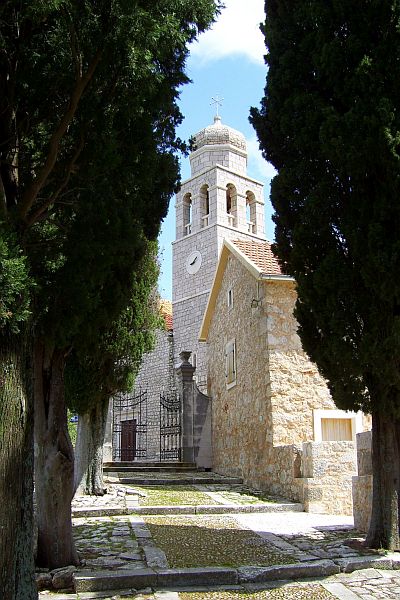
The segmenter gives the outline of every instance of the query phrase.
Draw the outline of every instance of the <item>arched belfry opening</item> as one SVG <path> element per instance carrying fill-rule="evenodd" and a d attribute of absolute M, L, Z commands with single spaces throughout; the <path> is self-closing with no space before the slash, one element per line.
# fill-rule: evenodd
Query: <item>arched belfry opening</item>
<path fill-rule="evenodd" d="M 253 234 L 257 234 L 257 218 L 256 203 L 256 199 L 254 193 L 250 191 L 246 191 L 246 214 L 247 232 Z"/>
<path fill-rule="evenodd" d="M 183 235 L 189 235 L 192 231 L 192 197 L 191 193 L 187 193 L 183 198 Z"/>
<path fill-rule="evenodd" d="M 228 221 L 228 225 L 232 227 L 237 227 L 237 192 L 236 188 L 233 184 L 229 183 L 226 187 L 226 210 Z"/>
<path fill-rule="evenodd" d="M 203 228 L 209 226 L 210 209 L 209 188 L 207 184 L 204 184 L 200 190 L 200 200 L 201 222 L 201 227 Z"/>

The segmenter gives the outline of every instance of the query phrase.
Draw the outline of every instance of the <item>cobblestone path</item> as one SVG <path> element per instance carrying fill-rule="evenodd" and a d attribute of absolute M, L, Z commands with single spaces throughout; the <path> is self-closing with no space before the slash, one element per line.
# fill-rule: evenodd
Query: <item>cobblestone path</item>
<path fill-rule="evenodd" d="M 278 581 L 218 587 L 209 582 L 209 586 L 181 588 L 172 590 L 156 590 L 149 588 L 137 591 L 132 589 L 121 592 L 85 592 L 77 593 L 40 591 L 40 600 L 89 600 L 100 598 L 107 600 L 131 599 L 140 600 L 326 600 L 337 598 L 343 600 L 400 600 L 400 561 L 398 570 L 387 570 L 380 568 L 368 568 L 311 580 Z M 74 531 L 77 547 L 83 562 L 80 571 L 101 572 L 105 570 L 113 572 L 132 571 L 146 569 L 168 569 L 170 566 L 162 549 L 156 547 L 142 516 L 132 514 L 131 509 L 138 505 L 138 496 L 133 494 L 130 486 L 114 484 L 109 486 L 109 493 L 101 498 L 83 497 L 74 500 L 73 507 L 77 515 L 83 510 L 92 509 L 99 511 L 99 516 L 78 516 L 74 516 Z M 306 564 L 326 559 L 338 561 L 356 559 L 362 560 L 366 553 L 360 550 L 360 537 L 352 527 L 352 518 L 296 512 L 267 512 L 236 514 L 233 509 L 228 518 L 235 519 L 239 528 L 250 530 L 265 540 L 271 547 L 283 554 L 294 556 L 297 562 Z M 244 503 L 270 502 L 269 498 L 259 498 L 243 487 L 237 485 L 232 487 L 199 484 L 195 488 L 208 495 L 214 504 L 225 503 L 240 506 Z M 102 511 L 112 508 L 117 512 L 111 516 L 102 515 Z M 170 515 L 174 515 L 174 509 L 171 505 Z M 367 558 L 373 557 L 372 553 L 367 553 Z"/>

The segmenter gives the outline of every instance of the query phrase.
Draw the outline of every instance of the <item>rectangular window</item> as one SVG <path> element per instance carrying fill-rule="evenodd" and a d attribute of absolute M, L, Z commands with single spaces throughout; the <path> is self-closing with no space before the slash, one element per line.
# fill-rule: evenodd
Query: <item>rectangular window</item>
<path fill-rule="evenodd" d="M 233 290 L 231 289 L 229 289 L 227 293 L 227 301 L 228 309 L 232 309 L 233 307 Z"/>
<path fill-rule="evenodd" d="M 334 419 L 322 418 L 321 421 L 322 437 L 322 441 L 352 441 L 353 438 L 352 433 L 352 421 L 350 418 L 346 419 Z"/>
<path fill-rule="evenodd" d="M 225 365 L 226 384 L 228 389 L 236 384 L 236 347 L 235 340 L 231 340 L 226 344 L 225 351 Z"/>
<path fill-rule="evenodd" d="M 356 434 L 363 431 L 363 418 L 361 412 L 356 413 L 348 411 L 344 411 L 336 409 L 313 409 L 314 433 L 314 441 L 318 442 L 325 441 L 356 441 Z"/>

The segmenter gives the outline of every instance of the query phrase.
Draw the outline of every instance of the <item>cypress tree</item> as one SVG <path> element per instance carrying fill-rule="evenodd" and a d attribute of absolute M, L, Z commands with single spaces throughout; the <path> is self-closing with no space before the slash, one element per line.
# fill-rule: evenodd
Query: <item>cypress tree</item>
<path fill-rule="evenodd" d="M 274 165 L 278 173 L 272 182 L 271 199 L 275 210 L 276 238 L 275 250 L 285 272 L 293 275 L 297 281 L 298 297 L 295 311 L 304 348 L 327 381 L 337 407 L 372 413 L 374 491 L 372 516 L 367 542 L 372 547 L 399 549 L 399 529 L 400 357 L 400 202 L 400 86 L 400 4 L 392 0 L 334 1 L 315 0 L 311 2 L 267 0 L 264 30 L 266 40 L 268 73 L 261 109 L 251 109 L 251 121 L 256 129 L 264 157 Z"/>

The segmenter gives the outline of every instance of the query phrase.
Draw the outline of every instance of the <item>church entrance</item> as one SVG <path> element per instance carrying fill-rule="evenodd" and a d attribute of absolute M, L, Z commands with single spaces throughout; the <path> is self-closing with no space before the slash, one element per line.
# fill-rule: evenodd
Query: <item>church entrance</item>
<path fill-rule="evenodd" d="M 130 461 L 134 460 L 136 452 L 136 419 L 130 419 L 128 420 L 121 421 L 121 461 Z"/>
<path fill-rule="evenodd" d="M 121 394 L 113 398 L 113 422 L 112 433 L 113 461 L 129 462 L 138 461 L 154 462 L 173 461 L 180 461 L 182 454 L 182 403 L 177 393 L 169 394 L 164 393 L 155 397 L 150 396 L 145 389 L 131 395 L 125 395 Z"/>

